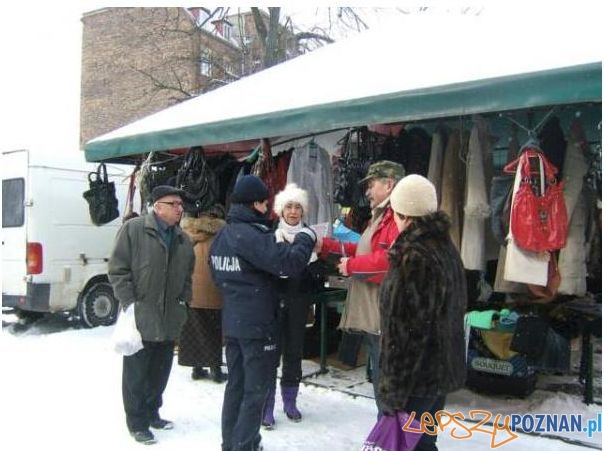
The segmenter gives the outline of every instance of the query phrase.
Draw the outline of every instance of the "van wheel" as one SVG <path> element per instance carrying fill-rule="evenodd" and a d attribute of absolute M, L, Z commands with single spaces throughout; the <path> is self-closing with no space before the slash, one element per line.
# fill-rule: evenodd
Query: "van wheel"
<path fill-rule="evenodd" d="M 106 326 L 114 324 L 116 320 L 118 311 L 118 302 L 114 295 L 111 285 L 106 282 L 101 282 L 93 285 L 84 293 L 80 300 L 79 307 L 80 319 L 85 327 L 89 327 Z"/>

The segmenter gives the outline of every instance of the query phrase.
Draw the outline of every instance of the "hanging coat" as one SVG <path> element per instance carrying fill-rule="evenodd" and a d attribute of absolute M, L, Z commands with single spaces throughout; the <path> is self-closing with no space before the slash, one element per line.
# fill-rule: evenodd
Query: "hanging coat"
<path fill-rule="evenodd" d="M 443 163 L 443 173 L 441 192 L 442 197 L 440 209 L 448 214 L 451 220 L 451 225 L 449 233 L 456 248 L 460 250 L 461 242 L 461 236 L 462 218 L 463 212 L 465 168 L 461 157 L 466 149 L 468 137 L 466 132 L 461 132 L 458 130 L 453 130 L 449 135 Z"/>
<path fill-rule="evenodd" d="M 583 194 L 583 181 L 588 169 L 584 156 L 584 150 L 587 145 L 583 129 L 579 123 L 575 122 L 572 126 L 565 154 L 563 170 L 565 184 L 564 189 L 565 204 L 567 208 L 567 215 L 570 221 L 566 246 L 560 251 L 559 260 L 559 270 L 561 278 L 561 282 L 558 292 L 562 294 L 581 296 L 585 295 L 586 289 L 586 276 L 587 278 L 585 235 L 587 220 L 587 206 Z"/>
<path fill-rule="evenodd" d="M 441 198 L 442 174 L 444 151 L 446 140 L 446 132 L 440 127 L 433 133 L 428 174 L 428 178 L 436 188 L 437 198 L 440 203 Z"/>
<path fill-rule="evenodd" d="M 483 154 L 488 153 L 489 137 L 487 122 L 481 116 L 477 116 L 473 119 L 475 124 L 472 129 L 469 141 L 469 149 L 466 161 L 466 196 L 461 247 L 461 256 L 465 268 L 469 270 L 477 270 L 482 271 L 486 270 L 486 260 L 485 221 L 490 215 L 487 190 L 485 180 L 485 171 Z"/>
<path fill-rule="evenodd" d="M 333 177 L 330 158 L 328 152 L 323 148 L 311 141 L 293 151 L 287 176 L 287 183 L 295 183 L 301 188 L 307 191 L 309 200 L 309 211 L 305 213 L 305 222 L 311 225 L 328 222 L 330 226 L 334 218 L 333 199 Z"/>

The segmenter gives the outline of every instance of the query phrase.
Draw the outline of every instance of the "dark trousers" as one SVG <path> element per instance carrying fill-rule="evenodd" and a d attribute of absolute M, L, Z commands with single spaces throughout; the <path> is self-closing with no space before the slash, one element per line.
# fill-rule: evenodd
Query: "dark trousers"
<path fill-rule="evenodd" d="M 260 441 L 259 431 L 261 424 L 262 412 L 269 385 L 269 381 L 274 367 L 276 344 L 266 339 L 242 339 L 230 337 L 225 337 L 226 349 L 225 351 L 228 371 L 228 381 L 225 389 L 222 413 L 222 425 L 223 451 L 253 451 Z"/>
<path fill-rule="evenodd" d="M 415 418 L 420 420 L 422 415 L 428 411 L 436 421 L 435 414 L 439 411 L 444 409 L 446 398 L 445 394 L 444 396 L 430 397 L 416 397 L 412 396 L 408 398 L 407 402 L 404 409 L 407 413 L 415 412 Z M 436 443 L 437 439 L 437 435 L 431 435 L 424 433 L 417 446 L 414 451 L 437 451 Z M 438 424 L 437 422 L 435 428 L 438 429 Z"/>
<path fill-rule="evenodd" d="M 380 353 L 380 336 L 375 334 L 365 333 L 365 340 L 367 347 L 368 354 L 371 371 L 371 376 L 374 392 L 374 397 L 378 411 L 378 419 L 383 415 L 383 409 L 381 401 L 379 397 L 379 385 L 380 373 L 379 369 Z"/>
<path fill-rule="evenodd" d="M 308 308 L 308 298 L 300 297 L 298 298 L 289 299 L 285 306 L 281 309 L 280 316 L 280 339 L 278 345 L 278 353 L 276 357 L 275 378 L 276 381 L 276 369 L 279 365 L 279 360 L 282 356 L 282 367 L 281 386 L 288 387 L 298 387 L 302 376 L 302 364 L 304 341 Z"/>
<path fill-rule="evenodd" d="M 159 409 L 162 404 L 162 396 L 167 384 L 171 370 L 174 353 L 174 341 L 156 342 L 143 341 L 144 348 L 130 356 L 124 356 L 123 361 L 122 384 L 122 393 L 127 425 L 130 431 L 139 431 L 148 429 L 151 420 L 159 418 Z"/>

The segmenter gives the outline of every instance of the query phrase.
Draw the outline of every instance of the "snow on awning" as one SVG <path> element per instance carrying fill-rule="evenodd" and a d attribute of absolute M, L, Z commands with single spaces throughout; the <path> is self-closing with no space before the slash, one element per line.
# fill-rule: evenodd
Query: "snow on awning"
<path fill-rule="evenodd" d="M 598 46 L 599 15 L 582 10 L 570 10 L 558 15 L 547 9 L 547 20 L 518 19 L 517 24 L 511 23 L 494 10 L 477 16 L 427 15 L 404 15 L 386 22 L 384 26 L 322 48 L 166 109 L 90 141 L 84 146 L 88 161 L 100 161 L 153 151 L 232 142 L 259 138 L 319 132 L 349 126 L 425 119 L 593 101 L 601 103 L 601 51 Z M 573 14 L 572 23 L 580 24 L 581 33 L 563 32 L 571 21 L 567 14 Z"/>

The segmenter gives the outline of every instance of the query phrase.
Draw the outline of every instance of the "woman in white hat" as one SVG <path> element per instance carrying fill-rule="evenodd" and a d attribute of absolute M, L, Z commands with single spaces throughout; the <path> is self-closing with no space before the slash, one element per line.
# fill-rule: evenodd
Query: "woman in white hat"
<path fill-rule="evenodd" d="M 465 360 L 464 317 L 467 297 L 465 275 L 460 256 L 449 235 L 450 221 L 446 213 L 437 210 L 437 197 L 434 185 L 427 178 L 414 174 L 401 179 L 391 193 L 390 200 L 394 213 L 394 218 L 400 233 L 389 252 L 390 268 L 380 290 L 381 344 L 379 393 L 386 413 L 392 414 L 398 411 L 415 412 L 418 419 L 426 412 L 434 417 L 436 412 L 443 409 L 447 393 L 463 387 L 466 373 Z M 436 435 L 424 434 L 415 450 L 436 450 Z"/>
<path fill-rule="evenodd" d="M 282 279 L 280 294 L 280 334 L 278 346 L 278 359 L 275 366 L 274 381 L 271 383 L 264 410 L 262 424 L 267 430 L 275 426 L 274 411 L 277 368 L 282 357 L 281 393 L 283 402 L 283 409 L 289 419 L 296 422 L 301 421 L 302 415 L 296 404 L 302 372 L 301 363 L 303 355 L 304 335 L 310 298 L 310 294 L 319 289 L 320 278 L 314 269 L 317 256 L 314 251 L 309 260 L 309 264 L 300 277 Z M 287 185 L 284 190 L 276 194 L 273 209 L 279 219 L 275 234 L 277 242 L 293 242 L 294 238 L 299 231 L 305 227 L 303 220 L 304 215 L 308 210 L 308 196 L 306 191 L 293 183 Z"/>

